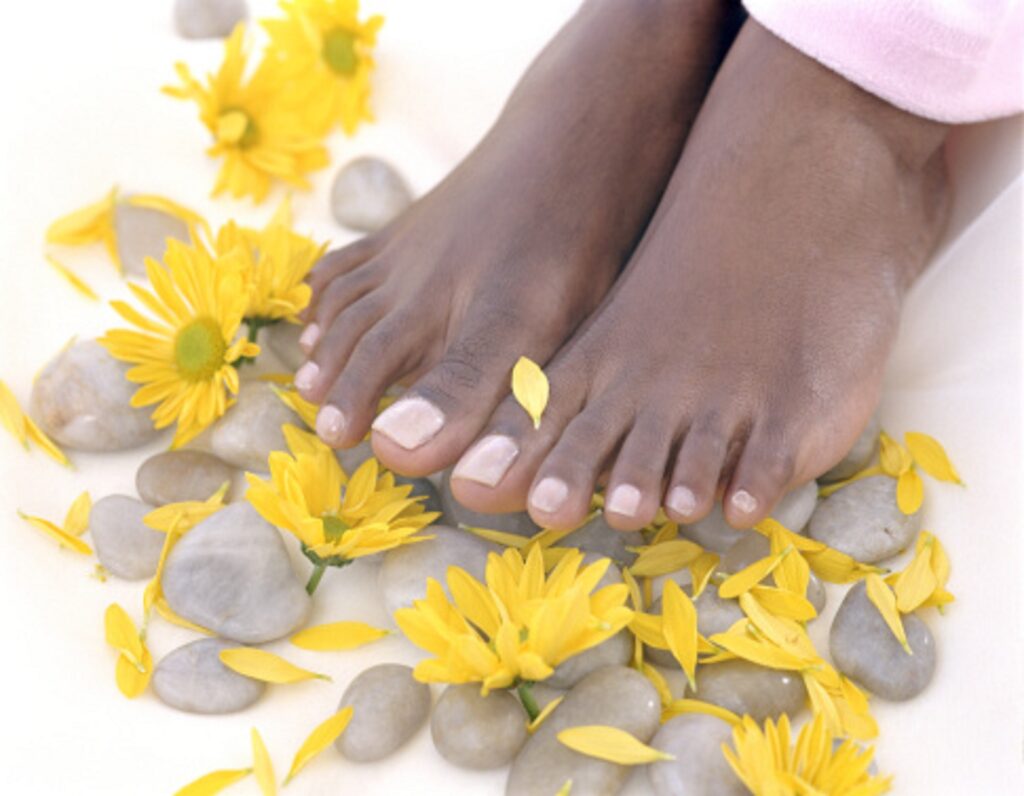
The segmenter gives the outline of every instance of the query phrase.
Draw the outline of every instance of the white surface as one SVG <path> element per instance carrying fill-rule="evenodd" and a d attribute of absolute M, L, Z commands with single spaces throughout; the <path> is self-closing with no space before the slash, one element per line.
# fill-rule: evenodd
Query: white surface
<path fill-rule="evenodd" d="M 875 704 L 882 731 L 878 754 L 882 769 L 896 774 L 896 792 L 916 796 L 1022 793 L 1022 678 L 1020 588 L 1020 217 L 1019 123 L 1015 121 L 968 131 L 955 149 L 964 184 L 951 240 L 909 301 L 882 413 L 888 430 L 923 429 L 943 440 L 970 487 L 966 491 L 928 481 L 927 527 L 938 532 L 951 551 L 956 602 L 945 618 L 927 616 L 941 646 L 937 678 L 925 694 L 908 705 Z M 8 436 L 0 434 L 0 622 L 4 635 L 1 664 L 0 791 L 21 794 L 166 794 L 213 768 L 249 766 L 249 727 L 259 727 L 281 775 L 310 728 L 332 712 L 347 681 L 372 661 L 415 661 L 416 651 L 396 637 L 352 653 L 307 653 L 282 643 L 273 647 L 297 662 L 333 675 L 335 680 L 274 688 L 253 709 L 234 717 L 197 717 L 174 712 L 149 695 L 130 703 L 115 691 L 112 653 L 103 645 L 102 612 L 114 600 L 138 617 L 142 585 L 90 579 L 92 562 L 65 552 L 15 518 L 15 507 L 59 520 L 74 496 L 87 487 L 95 497 L 133 490 L 134 469 L 152 450 L 102 457 L 75 454 L 76 470 L 67 472 L 38 453 L 25 456 Z M 232 216 L 257 224 L 269 215 L 277 196 L 263 207 L 206 198 L 216 167 L 201 154 L 207 140 L 192 107 L 161 96 L 156 89 L 172 78 L 172 62 L 184 58 L 198 73 L 220 59 L 220 44 L 181 42 L 170 33 L 170 1 L 50 1 L 6 8 L 1 58 L 7 80 L 0 148 L 0 263 L 4 309 L 0 316 L 0 376 L 26 401 L 33 373 L 72 335 L 96 335 L 114 320 L 109 309 L 80 299 L 41 259 L 43 230 L 52 218 L 102 194 L 113 181 L 132 191 L 160 192 L 208 213 L 215 224 Z M 389 156 L 422 193 L 459 160 L 488 126 L 521 70 L 575 4 L 570 0 L 501 4 L 436 0 L 387 4 L 374 103 L 380 121 L 351 140 L 331 139 L 336 164 L 367 151 Z M 286 790 L 292 794 L 501 793 L 505 772 L 472 774 L 443 763 L 424 731 L 401 753 L 378 765 L 356 765 L 327 752 Z M 354 618 L 384 623 L 371 564 L 329 573 L 318 595 L 315 622 Z M 342 241 L 326 209 L 331 170 L 316 175 L 316 191 L 294 198 L 300 227 Z M 107 300 L 127 293 L 98 250 L 62 254 Z M 149 639 L 157 659 L 189 636 L 156 620 Z M 229 792 L 255 795 L 251 779 Z M 636 778 L 629 792 L 645 793 L 646 779 Z"/>

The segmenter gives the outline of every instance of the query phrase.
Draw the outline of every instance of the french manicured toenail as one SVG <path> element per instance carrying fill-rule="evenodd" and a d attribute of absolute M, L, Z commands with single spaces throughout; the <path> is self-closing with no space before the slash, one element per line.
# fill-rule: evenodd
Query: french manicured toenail
<path fill-rule="evenodd" d="M 372 428 L 386 436 L 406 450 L 412 450 L 421 446 L 438 434 L 445 422 L 445 415 L 437 406 L 422 397 L 415 396 L 401 399 L 380 414 L 373 423 Z"/>
<path fill-rule="evenodd" d="M 310 323 L 303 331 L 299 338 L 299 346 L 307 354 L 311 352 L 321 336 L 320 326 L 315 323 Z"/>
<path fill-rule="evenodd" d="M 306 362 L 296 372 L 294 378 L 295 387 L 301 392 L 306 392 L 312 389 L 320 370 L 317 364 L 313 362 Z"/>
<path fill-rule="evenodd" d="M 692 490 L 684 486 L 676 486 L 670 492 L 667 498 L 666 503 L 667 507 L 679 515 L 684 517 L 688 517 L 696 511 L 697 505 L 697 500 L 695 495 Z"/>
<path fill-rule="evenodd" d="M 453 479 L 459 478 L 476 482 L 492 488 L 500 482 L 519 454 L 519 448 L 513 439 L 504 435 L 492 434 L 484 437 L 471 448 L 459 461 L 452 474 Z"/>
<path fill-rule="evenodd" d="M 316 418 L 316 430 L 319 437 L 330 445 L 340 442 L 346 426 L 346 419 L 343 413 L 336 407 L 329 405 L 324 405 L 319 411 Z"/>
<path fill-rule="evenodd" d="M 751 514 L 755 512 L 758 506 L 758 502 L 755 497 L 745 490 L 740 489 L 731 496 L 731 504 L 739 511 L 745 514 Z"/>
<path fill-rule="evenodd" d="M 568 495 L 568 485 L 560 479 L 552 477 L 546 477 L 540 481 L 534 489 L 530 497 L 531 506 L 537 510 L 549 514 L 558 511 L 564 504 Z"/>
<path fill-rule="evenodd" d="M 605 507 L 604 511 L 626 517 L 631 517 L 635 516 L 639 508 L 641 500 L 641 491 L 631 484 L 620 484 L 613 489 L 609 495 Z"/>

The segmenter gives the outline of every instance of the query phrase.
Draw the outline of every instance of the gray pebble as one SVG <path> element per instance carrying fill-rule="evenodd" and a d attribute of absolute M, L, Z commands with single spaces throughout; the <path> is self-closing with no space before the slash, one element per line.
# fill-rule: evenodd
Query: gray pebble
<path fill-rule="evenodd" d="M 266 345 L 287 369 L 294 372 L 306 361 L 306 355 L 299 346 L 298 341 L 304 328 L 301 324 L 295 324 L 282 321 L 261 330 L 259 341 L 261 345 Z"/>
<path fill-rule="evenodd" d="M 405 181 L 391 165 L 381 159 L 373 157 L 361 157 L 351 161 L 340 168 L 332 184 L 330 200 L 332 214 L 341 225 L 357 231 L 374 232 L 383 228 L 404 211 L 412 202 L 411 192 Z"/>
<path fill-rule="evenodd" d="M 280 400 L 269 383 L 255 381 L 242 384 L 235 404 L 211 427 L 210 444 L 213 453 L 226 462 L 241 469 L 264 473 L 268 472 L 268 458 L 271 451 L 288 449 L 281 427 L 288 423 L 304 428 L 303 424 L 297 415 Z"/>
<path fill-rule="evenodd" d="M 632 669 L 613 666 L 598 670 L 581 680 L 528 740 L 512 765 L 506 787 L 508 796 L 550 796 L 558 791 L 568 780 L 572 780 L 572 792 L 589 796 L 608 796 L 619 792 L 629 773 L 629 768 L 574 752 L 557 740 L 557 733 L 566 728 L 595 724 L 612 726 L 630 733 L 643 742 L 648 742 L 659 726 L 661 706 L 656 690 L 647 678 Z"/>
<path fill-rule="evenodd" d="M 827 590 L 822 582 L 812 570 L 809 577 L 807 591 L 805 596 L 815 609 L 819 617 L 821 615 L 827 602 Z"/>
<path fill-rule="evenodd" d="M 937 653 L 933 636 L 925 623 L 913 614 L 903 616 L 903 623 L 909 645 L 914 654 L 908 655 L 893 634 L 877 609 L 867 596 L 865 583 L 861 581 L 850 589 L 836 613 L 830 632 L 829 642 L 831 655 L 838 669 L 881 698 L 892 701 L 908 700 L 923 691 L 934 675 Z"/>
<path fill-rule="evenodd" d="M 146 277 L 145 259 L 149 257 L 162 262 L 166 249 L 168 237 L 187 243 L 190 239 L 189 227 L 182 219 L 159 210 L 120 202 L 115 205 L 114 222 L 118 253 L 125 273 L 137 277 Z"/>
<path fill-rule="evenodd" d="M 166 535 L 145 525 L 142 519 L 154 508 L 130 496 L 112 495 L 99 500 L 92 506 L 89 519 L 89 530 L 95 546 L 97 557 L 104 568 L 115 576 L 128 580 L 139 580 L 151 577 L 155 574 Z"/>
<path fill-rule="evenodd" d="M 842 480 L 851 477 L 865 468 L 874 460 L 878 452 L 880 444 L 879 438 L 881 429 L 879 416 L 874 414 L 845 457 L 830 470 L 818 478 L 819 482 L 825 484 Z"/>
<path fill-rule="evenodd" d="M 820 503 L 811 518 L 809 529 L 810 536 L 864 563 L 876 563 L 892 557 L 910 545 L 921 528 L 921 511 L 906 516 L 899 508 L 896 499 L 897 481 L 885 474 L 857 480 L 839 489 Z"/>
<path fill-rule="evenodd" d="M 198 524 L 177 543 L 167 558 L 162 580 L 164 593 L 171 608 L 181 616 L 222 636 L 244 643 L 262 643 L 287 635 L 302 625 L 310 614 L 311 602 L 303 586 L 294 573 L 287 550 L 279 532 L 262 518 L 246 501 L 228 506 Z"/>
<path fill-rule="evenodd" d="M 184 501 L 203 501 L 210 497 L 226 482 L 231 482 L 234 469 L 211 454 L 193 450 L 176 450 L 155 454 L 142 464 L 136 474 L 136 489 L 143 500 L 155 506 Z"/>
<path fill-rule="evenodd" d="M 732 729 L 728 723 L 713 716 L 694 713 L 677 716 L 664 723 L 651 742 L 652 747 L 673 755 L 675 759 L 655 762 L 647 767 L 648 779 L 656 796 L 741 796 L 749 792 L 736 776 L 721 750 L 723 743 L 732 744 Z"/>
<path fill-rule="evenodd" d="M 353 707 L 353 716 L 346 729 L 334 744 L 347 759 L 359 762 L 375 761 L 386 757 L 406 743 L 426 721 L 431 709 L 431 694 L 429 686 L 415 680 L 411 667 L 392 663 L 378 664 L 365 670 L 355 677 L 344 692 L 339 709 L 349 706 Z"/>
<path fill-rule="evenodd" d="M 740 716 L 748 713 L 758 722 L 785 713 L 791 717 L 803 707 L 808 694 L 799 673 L 771 669 L 743 660 L 731 660 L 698 667 L 696 678 L 696 698 L 725 708 Z"/>
<path fill-rule="evenodd" d="M 133 408 L 129 401 L 138 387 L 124 377 L 130 366 L 113 358 L 99 342 L 90 340 L 75 343 L 64 350 L 44 367 L 34 383 L 30 400 L 31 415 L 46 433 L 62 446 L 85 451 L 117 451 L 138 447 L 156 438 L 159 433 L 148 416 L 152 408 Z"/>
<path fill-rule="evenodd" d="M 344 449 L 336 449 L 335 454 L 343 470 L 350 476 L 366 461 L 374 456 L 371 444 L 369 440 L 363 440 L 352 448 Z"/>
<path fill-rule="evenodd" d="M 223 38 L 229 36 L 236 24 L 248 18 L 248 9 L 245 0 L 176 0 L 174 7 L 174 21 L 177 32 L 184 38 L 195 39 Z"/>
<path fill-rule="evenodd" d="M 422 535 L 435 537 L 430 540 L 396 548 L 385 553 L 379 572 L 379 585 L 388 614 L 392 615 L 399 608 L 411 606 L 414 600 L 425 598 L 427 578 L 435 578 L 447 591 L 446 576 L 449 565 L 461 567 L 478 580 L 483 581 L 488 553 L 502 551 L 499 546 L 481 539 L 466 531 L 435 525 L 423 530 Z"/>
<path fill-rule="evenodd" d="M 742 570 L 753 563 L 770 555 L 770 541 L 755 530 L 738 539 L 722 556 L 719 568 L 723 573 L 734 574 Z"/>
<path fill-rule="evenodd" d="M 441 756 L 453 764 L 464 768 L 481 770 L 497 768 L 506 765 L 517 754 L 527 738 L 527 716 L 519 701 L 511 692 L 504 690 L 493 690 L 486 697 L 481 696 L 479 683 L 451 685 L 444 691 L 433 710 L 430 725 L 433 742 Z"/>
<path fill-rule="evenodd" d="M 222 650 L 236 648 L 237 643 L 214 638 L 204 638 L 179 647 L 160 660 L 154 671 L 152 682 L 155 693 L 167 705 L 186 712 L 205 714 L 224 714 L 242 710 L 257 701 L 265 690 L 265 684 L 231 670 L 220 661 L 219 654 Z"/>
<path fill-rule="evenodd" d="M 815 481 L 811 481 L 792 490 L 783 497 L 771 513 L 771 517 L 793 533 L 801 533 L 806 526 L 816 507 L 818 494 L 818 486 Z"/>
<path fill-rule="evenodd" d="M 500 531 L 523 536 L 533 536 L 540 532 L 540 527 L 536 525 L 526 512 L 518 512 L 502 514 L 488 514 L 472 511 L 456 501 L 450 489 L 450 471 L 445 471 L 442 477 L 440 490 L 445 522 L 455 526 L 462 525 Z"/>
<path fill-rule="evenodd" d="M 566 660 L 559 664 L 545 682 L 552 687 L 563 689 L 569 689 L 592 672 L 610 665 L 626 665 L 631 659 L 634 648 L 633 635 L 626 630 L 622 630 L 601 643 Z"/>
<path fill-rule="evenodd" d="M 607 524 L 603 513 L 598 513 L 596 517 L 582 527 L 566 537 L 559 545 L 576 547 L 586 552 L 594 552 L 611 559 L 621 565 L 629 565 L 635 560 L 636 554 L 628 551 L 626 547 L 636 547 L 644 544 L 643 534 L 636 532 L 624 532 L 614 529 Z"/>

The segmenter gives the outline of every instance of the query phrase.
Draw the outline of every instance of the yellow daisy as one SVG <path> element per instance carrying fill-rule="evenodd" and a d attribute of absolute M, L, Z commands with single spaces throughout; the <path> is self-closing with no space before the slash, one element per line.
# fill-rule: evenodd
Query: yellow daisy
<path fill-rule="evenodd" d="M 281 68 L 272 60 L 263 60 L 249 79 L 244 78 L 247 56 L 244 24 L 240 24 L 227 40 L 224 61 L 216 74 L 209 75 L 205 86 L 193 77 L 186 65 L 180 63 L 175 66 L 182 85 L 164 87 L 164 92 L 176 98 L 197 102 L 201 120 L 213 136 L 214 141 L 207 154 L 224 160 L 213 190 L 214 197 L 227 190 L 233 197 L 251 196 L 259 203 L 265 196 L 275 178 L 303 188 L 309 187 L 305 174 L 328 164 L 327 152 L 314 132 L 309 130 L 294 104 L 286 99 Z"/>
<path fill-rule="evenodd" d="M 291 83 L 293 100 L 301 108 L 311 128 L 326 135 L 339 121 L 345 132 L 352 136 L 361 122 L 374 120 L 368 106 L 370 91 L 370 75 L 374 67 L 372 55 L 377 33 L 385 19 L 377 14 L 362 22 L 358 20 L 359 0 L 283 0 L 280 4 L 285 18 L 263 20 L 262 24 L 269 36 L 268 57 L 278 63 Z"/>
<path fill-rule="evenodd" d="M 260 348 L 249 340 L 236 338 L 248 301 L 241 252 L 215 256 L 197 241 L 192 247 L 171 239 L 167 248 L 164 267 L 152 260 L 147 260 L 147 273 L 154 292 L 130 283 L 133 294 L 156 319 L 148 318 L 123 301 L 111 302 L 116 312 L 142 331 L 126 329 L 110 330 L 99 340 L 115 358 L 137 365 L 127 372 L 128 380 L 143 385 L 132 397 L 133 406 L 158 405 L 151 416 L 157 429 L 178 423 L 172 447 L 180 447 L 225 413 L 231 402 L 227 396 L 238 392 L 238 374 L 233 364 L 240 358 L 256 356 Z"/>
<path fill-rule="evenodd" d="M 440 516 L 435 512 L 426 512 L 421 504 L 423 497 L 410 498 L 411 485 L 396 486 L 392 473 L 381 473 L 377 461 L 372 458 L 363 463 L 350 479 L 341 467 L 334 453 L 315 436 L 290 425 L 282 427 L 291 453 L 276 451 L 269 456 L 270 481 L 264 481 L 249 472 L 246 498 L 268 522 L 293 534 L 300 540 L 303 552 L 316 567 L 306 588 L 312 594 L 327 566 L 341 567 L 356 559 L 429 538 L 414 535 Z"/>

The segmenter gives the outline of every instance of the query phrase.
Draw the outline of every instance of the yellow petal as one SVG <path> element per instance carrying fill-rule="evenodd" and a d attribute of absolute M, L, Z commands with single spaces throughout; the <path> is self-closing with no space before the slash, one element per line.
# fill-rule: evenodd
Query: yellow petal
<path fill-rule="evenodd" d="M 277 788 L 271 759 L 264 743 L 256 728 L 251 729 L 251 740 L 253 756 L 253 771 L 263 796 L 276 796 Z"/>
<path fill-rule="evenodd" d="M 105 636 L 107 643 L 112 647 L 122 653 L 127 653 L 129 658 L 141 659 L 142 651 L 142 643 L 135 625 L 121 606 L 113 602 L 106 609 L 104 618 Z"/>
<path fill-rule="evenodd" d="M 923 502 L 924 492 L 923 482 L 915 469 L 908 469 L 899 476 L 897 484 L 897 503 L 901 512 L 907 515 L 915 514 L 920 508 Z"/>
<path fill-rule="evenodd" d="M 555 796 L 570 796 L 571 791 L 572 787 L 572 778 L 566 780 L 556 793 Z"/>
<path fill-rule="evenodd" d="M 67 533 L 53 523 L 43 518 L 27 515 L 19 511 L 19 516 L 34 527 L 42 531 L 53 538 L 62 546 L 80 553 L 88 555 L 92 553 L 91 547 L 80 539 Z"/>
<path fill-rule="evenodd" d="M 669 649 L 685 673 L 692 689 L 696 688 L 694 681 L 697 655 L 697 611 L 690 599 L 675 581 L 669 580 L 664 583 L 663 598 L 663 622 L 662 631 Z"/>
<path fill-rule="evenodd" d="M 930 544 L 918 549 L 910 563 L 905 569 L 896 576 L 893 586 L 895 593 L 895 605 L 901 613 L 909 613 L 921 605 L 929 598 L 939 585 L 935 573 L 932 568 L 932 553 Z"/>
<path fill-rule="evenodd" d="M 49 253 L 44 256 L 48 262 L 76 291 L 93 301 L 98 301 L 99 297 L 89 285 Z"/>
<path fill-rule="evenodd" d="M 713 704 L 693 699 L 677 699 L 665 706 L 662 717 L 663 721 L 676 716 L 689 713 L 699 713 L 714 716 L 734 726 L 741 723 L 740 717 L 728 710 Z"/>
<path fill-rule="evenodd" d="M 663 674 L 654 666 L 641 660 L 638 667 L 641 672 L 652 684 L 658 693 L 663 708 L 672 702 L 673 698 L 669 684 Z"/>
<path fill-rule="evenodd" d="M 27 432 L 25 420 L 26 418 L 10 388 L 2 381 L 0 381 L 0 423 L 28 450 Z"/>
<path fill-rule="evenodd" d="M 937 480 L 962 484 L 961 480 L 941 444 L 931 436 L 920 432 L 906 432 L 904 438 L 911 455 L 920 468 Z"/>
<path fill-rule="evenodd" d="M 880 432 L 880 465 L 884 472 L 894 478 L 898 477 L 912 466 L 912 459 L 909 452 L 884 432 Z"/>
<path fill-rule="evenodd" d="M 307 628 L 291 637 L 291 643 L 303 649 L 319 651 L 343 651 L 357 648 L 388 635 L 390 631 L 374 627 L 366 623 L 355 621 L 341 621 Z"/>
<path fill-rule="evenodd" d="M 719 587 L 719 596 L 723 598 L 734 598 L 747 591 L 759 583 L 778 566 L 789 549 L 789 547 L 781 553 L 758 560 L 726 579 Z"/>
<path fill-rule="evenodd" d="M 706 551 L 698 556 L 689 566 L 691 576 L 693 595 L 693 599 L 697 599 L 704 590 L 711 577 L 714 573 L 720 561 L 720 556 L 712 552 Z"/>
<path fill-rule="evenodd" d="M 239 781 L 252 773 L 252 769 L 238 769 L 234 770 L 220 770 L 204 775 L 175 792 L 174 796 L 213 796 L 229 786 Z"/>
<path fill-rule="evenodd" d="M 288 783 L 309 761 L 335 741 L 349 724 L 353 714 L 353 708 L 349 706 L 342 709 L 320 724 L 310 733 L 297 752 L 284 782 Z"/>
<path fill-rule="evenodd" d="M 673 760 L 674 756 L 648 746 L 629 733 L 616 727 L 596 725 L 567 728 L 557 733 L 557 738 L 562 744 L 575 751 L 588 756 L 622 765 L 641 765 L 664 760 Z"/>
<path fill-rule="evenodd" d="M 147 649 L 143 646 L 141 655 L 136 663 L 123 654 L 119 655 L 116 663 L 115 674 L 116 683 L 123 695 L 130 699 L 136 698 L 145 691 L 153 671 L 153 663 L 151 655 Z"/>
<path fill-rule="evenodd" d="M 101 199 L 55 220 L 48 228 L 45 234 L 46 241 L 50 243 L 76 245 L 100 241 L 112 228 L 112 216 L 117 190 L 116 186 Z"/>
<path fill-rule="evenodd" d="M 776 616 L 787 618 L 800 622 L 809 621 L 817 616 L 814 606 L 804 597 L 788 590 L 755 585 L 749 592 L 765 610 Z M 792 556 L 796 558 L 800 556 Z"/>
<path fill-rule="evenodd" d="M 534 733 L 558 706 L 564 700 L 564 695 L 556 698 L 550 701 L 527 726 L 528 733 Z"/>
<path fill-rule="evenodd" d="M 222 650 L 219 655 L 221 662 L 230 669 L 251 678 L 274 684 L 288 684 L 313 679 L 331 680 L 328 676 L 303 669 L 268 651 L 245 647 Z"/>
<path fill-rule="evenodd" d="M 894 635 L 908 654 L 913 654 L 907 640 L 904 627 L 897 606 L 896 597 L 878 574 L 869 574 L 865 579 L 867 597 L 876 607 Z"/>
<path fill-rule="evenodd" d="M 636 560 L 629 568 L 630 572 L 636 577 L 654 577 L 678 571 L 691 564 L 704 553 L 703 548 L 691 541 L 683 539 L 675 539 L 646 547 L 641 550 Z"/>
<path fill-rule="evenodd" d="M 87 491 L 80 494 L 72 504 L 67 513 L 64 524 L 64 528 L 65 532 L 73 536 L 80 536 L 88 528 L 88 521 L 91 510 L 91 498 Z"/>
<path fill-rule="evenodd" d="M 542 369 L 534 362 L 525 356 L 521 356 L 513 367 L 512 376 L 512 392 L 518 403 L 524 408 L 531 418 L 536 429 L 540 427 L 541 417 L 547 405 L 549 397 L 549 382 Z"/>
<path fill-rule="evenodd" d="M 36 444 L 48 455 L 59 463 L 66 466 L 70 466 L 70 461 L 60 448 L 55 444 L 30 417 L 25 415 L 25 426 L 27 435 L 30 440 Z"/>

